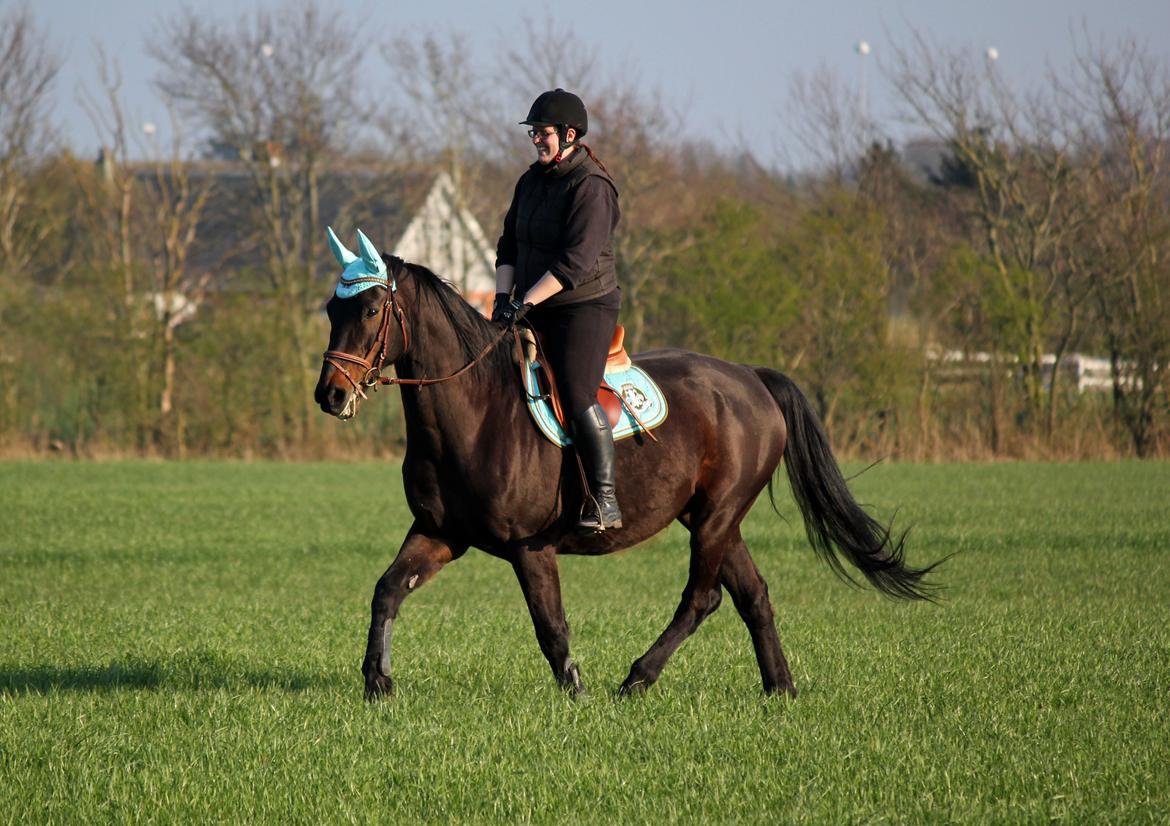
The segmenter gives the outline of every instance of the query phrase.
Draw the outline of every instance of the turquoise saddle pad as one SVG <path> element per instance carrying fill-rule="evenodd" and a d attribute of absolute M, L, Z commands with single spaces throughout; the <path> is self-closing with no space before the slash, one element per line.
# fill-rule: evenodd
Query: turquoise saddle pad
<path fill-rule="evenodd" d="M 651 430 L 658 426 L 667 418 L 668 408 L 666 399 L 658 385 L 639 367 L 632 365 L 628 368 L 614 372 L 606 372 L 604 378 L 606 384 L 615 390 L 622 403 L 619 420 L 613 427 L 614 441 L 632 436 L 636 433 Z M 554 443 L 561 446 L 571 445 L 572 440 L 557 421 L 550 402 L 546 399 L 539 398 L 540 390 L 536 373 L 539 361 L 527 363 L 524 372 L 524 383 L 529 411 L 541 432 Z"/>

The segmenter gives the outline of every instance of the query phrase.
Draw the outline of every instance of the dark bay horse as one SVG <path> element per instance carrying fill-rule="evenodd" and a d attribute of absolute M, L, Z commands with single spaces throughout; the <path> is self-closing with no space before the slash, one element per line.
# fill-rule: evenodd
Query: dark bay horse
<path fill-rule="evenodd" d="M 779 640 L 767 587 L 740 534 L 740 524 L 783 460 L 812 545 L 841 575 L 843 557 L 882 593 L 903 599 L 930 599 L 931 588 L 924 578 L 937 564 L 915 569 L 903 561 L 903 541 L 865 512 L 851 496 L 812 408 L 792 380 L 772 369 L 730 363 L 692 352 L 664 350 L 641 354 L 633 360 L 660 384 L 670 404 L 670 417 L 655 431 L 659 443 L 639 436 L 617 442 L 617 485 L 625 526 L 588 537 L 573 532 L 583 493 L 575 455 L 543 438 L 531 420 L 518 379 L 518 353 L 512 337 L 484 318 L 427 268 L 383 256 L 383 282 L 345 298 L 334 296 L 326 306 L 332 332 L 314 398 L 325 412 L 345 419 L 356 413 L 365 387 L 377 380 L 382 363 L 393 363 L 401 389 L 407 436 L 403 488 L 414 519 L 397 556 L 376 585 L 363 671 L 367 698 L 392 692 L 390 658 L 392 626 L 404 599 L 472 546 L 511 563 L 527 603 L 540 647 L 561 687 L 579 693 L 582 679 L 572 658 L 558 575 L 557 553 L 600 555 L 630 547 L 654 535 L 677 519 L 690 531 L 690 574 L 674 617 L 648 651 L 634 662 L 619 691 L 626 695 L 654 684 L 672 653 L 719 606 L 725 588 L 750 633 L 766 693 L 797 693 Z M 449 381 L 413 385 L 406 382 L 447 377 L 474 361 L 474 366 Z"/>

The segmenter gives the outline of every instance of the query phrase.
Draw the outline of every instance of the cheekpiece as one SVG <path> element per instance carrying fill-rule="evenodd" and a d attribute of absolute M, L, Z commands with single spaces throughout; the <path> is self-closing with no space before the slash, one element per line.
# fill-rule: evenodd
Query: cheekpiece
<path fill-rule="evenodd" d="M 372 243 L 359 228 L 357 234 L 360 254 L 352 252 L 340 242 L 330 226 L 327 230 L 329 243 L 335 257 L 344 267 L 334 294 L 339 298 L 345 299 L 376 286 L 391 288 L 390 278 L 385 262 Z"/>

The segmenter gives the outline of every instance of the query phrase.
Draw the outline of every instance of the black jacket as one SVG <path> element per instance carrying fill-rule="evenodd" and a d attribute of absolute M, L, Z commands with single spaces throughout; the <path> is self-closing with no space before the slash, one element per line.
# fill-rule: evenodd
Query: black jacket
<path fill-rule="evenodd" d="M 562 283 L 564 289 L 543 303 L 547 306 L 584 302 L 611 292 L 617 285 L 612 235 L 620 216 L 617 191 L 611 177 L 580 147 L 557 165 L 533 164 L 518 181 L 497 247 L 496 267 L 511 264 L 516 268 L 515 295 L 521 298 L 548 270 Z"/>

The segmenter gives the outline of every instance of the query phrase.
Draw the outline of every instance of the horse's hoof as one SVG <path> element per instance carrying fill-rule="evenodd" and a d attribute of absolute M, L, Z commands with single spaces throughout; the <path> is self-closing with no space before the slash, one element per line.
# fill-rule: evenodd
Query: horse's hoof
<path fill-rule="evenodd" d="M 577 664 L 570 659 L 567 659 L 564 671 L 558 675 L 558 683 L 560 688 L 564 691 L 573 699 L 583 699 L 586 695 Z"/>
<path fill-rule="evenodd" d="M 365 699 L 370 702 L 389 697 L 393 695 L 393 680 L 389 677 L 379 673 L 367 676 L 365 690 Z"/>
<path fill-rule="evenodd" d="M 618 698 L 627 698 L 644 695 L 650 684 L 643 680 L 637 680 L 631 681 L 627 679 L 618 689 L 617 694 Z"/>

